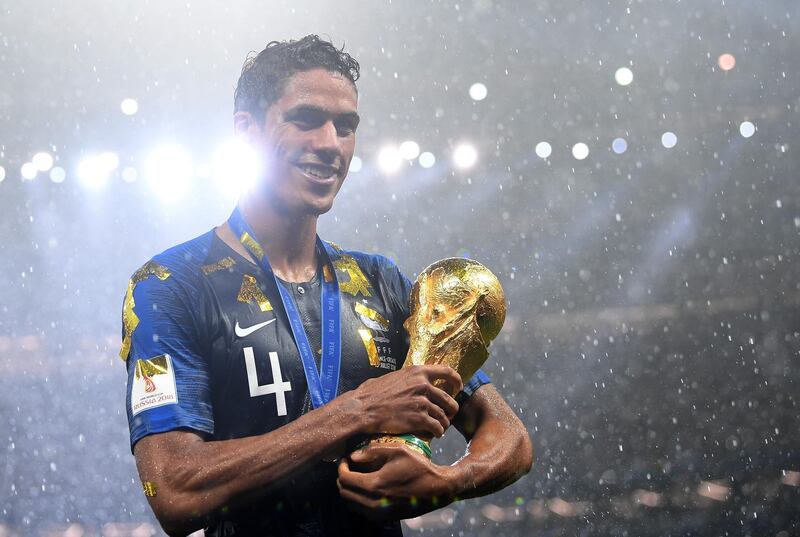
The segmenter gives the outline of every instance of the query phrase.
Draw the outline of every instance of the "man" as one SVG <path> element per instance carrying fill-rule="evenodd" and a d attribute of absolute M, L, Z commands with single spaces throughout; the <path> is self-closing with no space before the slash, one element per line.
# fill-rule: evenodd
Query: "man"
<path fill-rule="evenodd" d="M 243 195 L 229 221 L 201 236 L 156 256 L 132 276 L 124 304 L 122 357 L 128 365 L 128 412 L 132 447 L 148 501 L 169 534 L 186 534 L 204 527 L 209 535 L 400 535 L 399 519 L 421 514 L 454 501 L 495 491 L 529 471 L 532 449 L 525 428 L 480 371 L 465 387 L 456 373 L 444 365 L 400 369 L 409 344 L 401 323 L 408 317 L 410 284 L 387 258 L 342 250 L 317 238 L 317 218 L 330 209 L 353 157 L 356 127 L 358 62 L 329 43 L 311 35 L 298 41 L 274 42 L 245 64 L 235 95 L 234 131 L 261 154 L 267 166 L 257 185 Z M 379 433 L 442 435 L 451 422 L 471 441 L 469 453 L 453 466 L 439 466 L 404 445 L 379 445 L 353 450 L 360 440 Z M 457 401 L 439 386 L 460 393 Z"/>

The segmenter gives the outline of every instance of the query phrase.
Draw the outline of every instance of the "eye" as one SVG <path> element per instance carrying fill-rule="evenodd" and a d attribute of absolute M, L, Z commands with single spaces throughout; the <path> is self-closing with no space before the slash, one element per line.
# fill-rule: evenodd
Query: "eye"
<path fill-rule="evenodd" d="M 347 120 L 342 120 L 335 123 L 337 135 L 341 137 L 345 137 L 354 134 L 356 130 L 357 125 L 353 121 Z"/>

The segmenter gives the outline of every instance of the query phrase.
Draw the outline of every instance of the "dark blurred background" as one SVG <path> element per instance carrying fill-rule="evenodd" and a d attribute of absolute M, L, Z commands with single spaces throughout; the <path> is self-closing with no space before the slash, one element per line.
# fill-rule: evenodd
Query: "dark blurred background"
<path fill-rule="evenodd" d="M 332 212 L 323 218 L 321 235 L 348 248 L 388 254 L 410 276 L 442 256 L 468 255 L 491 267 L 504 283 L 509 303 L 508 320 L 485 369 L 530 430 L 537 455 L 533 471 L 515 484 L 493 496 L 465 501 L 405 524 L 408 535 L 800 535 L 800 466 L 797 404 L 800 375 L 800 145 L 800 5 L 795 1 L 519 1 L 237 2 L 0 0 L 0 535 L 150 535 L 159 530 L 145 501 L 130 452 L 124 406 L 125 372 L 118 353 L 121 304 L 129 275 L 153 254 L 222 223 L 234 206 L 237 160 L 230 150 L 232 94 L 245 55 L 270 41 L 317 33 L 344 45 L 362 63 L 359 142 L 352 170 Z M 455 432 L 434 444 L 438 462 L 457 460 L 465 445 Z"/>

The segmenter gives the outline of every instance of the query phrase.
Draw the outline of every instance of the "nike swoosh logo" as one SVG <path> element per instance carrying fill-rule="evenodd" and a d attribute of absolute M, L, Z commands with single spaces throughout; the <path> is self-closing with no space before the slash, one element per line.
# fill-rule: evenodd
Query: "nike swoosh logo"
<path fill-rule="evenodd" d="M 243 338 L 262 328 L 275 321 L 274 317 L 273 319 L 245 328 L 240 327 L 237 319 L 235 327 L 235 333 L 237 337 Z"/>

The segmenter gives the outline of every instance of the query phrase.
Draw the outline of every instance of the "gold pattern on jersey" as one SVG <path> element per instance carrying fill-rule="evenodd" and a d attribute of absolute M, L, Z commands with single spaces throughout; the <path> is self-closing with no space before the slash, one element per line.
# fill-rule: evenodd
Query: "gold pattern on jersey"
<path fill-rule="evenodd" d="M 265 255 L 264 251 L 259 243 L 245 231 L 240 238 L 240 241 L 251 254 L 256 257 L 256 261 L 260 262 Z"/>
<path fill-rule="evenodd" d="M 135 373 L 135 377 L 137 380 L 143 377 L 146 378 L 162 374 L 166 374 L 168 371 L 167 355 L 162 355 L 149 359 L 140 359 L 136 361 Z"/>
<path fill-rule="evenodd" d="M 389 322 L 381 314 L 359 302 L 356 302 L 354 306 L 355 312 L 361 317 L 362 323 L 371 328 L 378 330 L 387 331 L 389 328 Z"/>
<path fill-rule="evenodd" d="M 130 352 L 131 341 L 132 335 L 139 323 L 139 319 L 134 310 L 135 305 L 134 296 L 134 291 L 137 284 L 142 281 L 154 275 L 162 281 L 167 279 L 171 274 L 167 268 L 159 264 L 154 261 L 150 260 L 137 270 L 130 279 L 124 302 L 122 317 L 124 333 L 121 347 L 119 355 L 122 360 L 126 361 Z"/>
<path fill-rule="evenodd" d="M 372 295 L 370 284 L 356 261 L 353 257 L 346 254 L 341 254 L 333 263 L 337 270 L 348 275 L 349 281 L 339 281 L 339 287 L 341 291 L 355 296 L 360 293 L 367 297 Z"/>
<path fill-rule="evenodd" d="M 368 355 L 370 365 L 374 367 L 379 367 L 381 363 L 380 359 L 374 339 L 370 330 L 366 328 L 358 329 L 358 331 Z"/>
<path fill-rule="evenodd" d="M 215 272 L 222 270 L 227 269 L 235 265 L 236 263 L 232 257 L 228 256 L 215 263 L 201 266 L 201 270 L 203 274 L 207 276 Z"/>
<path fill-rule="evenodd" d="M 259 286 L 254 276 L 245 274 L 237 298 L 238 302 L 249 303 L 253 303 L 258 306 L 262 312 L 272 311 L 273 307 Z"/>
<path fill-rule="evenodd" d="M 333 279 L 333 275 L 330 266 L 326 263 L 323 267 L 323 274 L 324 280 L 326 283 L 330 283 Z"/>
<path fill-rule="evenodd" d="M 143 488 L 145 496 L 150 497 L 155 497 L 157 494 L 156 486 L 153 482 L 147 481 L 143 481 Z"/>

